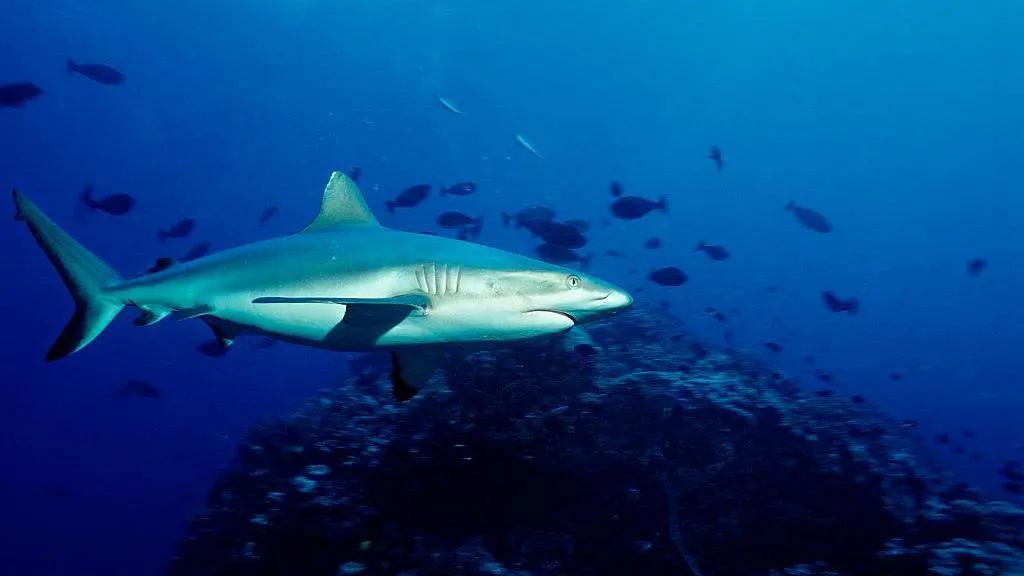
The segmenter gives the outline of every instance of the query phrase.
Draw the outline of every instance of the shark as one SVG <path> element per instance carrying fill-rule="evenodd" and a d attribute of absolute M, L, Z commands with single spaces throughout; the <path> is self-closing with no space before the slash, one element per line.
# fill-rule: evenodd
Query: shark
<path fill-rule="evenodd" d="M 566 332 L 580 324 L 627 308 L 633 299 L 626 291 L 594 276 L 477 243 L 386 228 L 377 221 L 356 184 L 340 170 L 331 174 L 315 219 L 299 232 L 232 248 L 183 263 L 165 262 L 151 272 L 127 280 L 56 225 L 24 192 L 13 190 L 16 219 L 23 220 L 63 280 L 76 306 L 71 318 L 46 355 L 49 362 L 66 357 L 90 344 L 126 306 L 140 311 L 133 324 L 148 327 L 167 317 L 205 321 L 222 347 L 229 347 L 240 335 L 259 335 L 295 344 L 339 351 L 357 351 L 378 348 L 390 350 L 392 394 L 399 401 L 411 399 L 442 363 L 446 347 L 475 346 L 523 341 Z"/>

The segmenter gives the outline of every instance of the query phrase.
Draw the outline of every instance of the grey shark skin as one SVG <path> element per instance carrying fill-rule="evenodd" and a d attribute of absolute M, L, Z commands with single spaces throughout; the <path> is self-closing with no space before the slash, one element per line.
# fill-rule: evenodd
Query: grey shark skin
<path fill-rule="evenodd" d="M 77 307 L 74 315 L 46 356 L 53 361 L 80 350 L 95 338 L 126 305 L 141 309 L 136 325 L 151 325 L 166 317 L 199 318 L 208 324 L 225 347 L 241 334 L 258 334 L 293 343 L 335 350 L 359 350 L 382 346 L 392 351 L 394 393 L 398 399 L 409 399 L 441 360 L 443 346 L 515 341 L 564 332 L 577 324 L 628 307 L 633 299 L 624 291 L 595 277 L 501 250 L 449 238 L 398 231 L 380 226 L 354 183 L 340 171 L 333 173 L 325 191 L 320 211 L 315 220 L 301 232 L 227 250 L 125 281 L 56 225 L 25 195 L 14 190 L 17 217 L 25 222 L 68 286 Z"/>

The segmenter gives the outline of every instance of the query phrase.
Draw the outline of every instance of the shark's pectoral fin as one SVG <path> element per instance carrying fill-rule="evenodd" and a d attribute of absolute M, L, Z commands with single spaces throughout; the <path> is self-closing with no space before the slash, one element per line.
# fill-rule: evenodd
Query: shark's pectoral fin
<path fill-rule="evenodd" d="M 393 386 L 392 390 L 394 398 L 399 401 L 405 401 L 411 399 L 423 385 L 424 386 L 444 359 L 444 352 L 442 348 L 433 346 L 418 346 L 391 350 L 392 364 L 391 379 Z"/>

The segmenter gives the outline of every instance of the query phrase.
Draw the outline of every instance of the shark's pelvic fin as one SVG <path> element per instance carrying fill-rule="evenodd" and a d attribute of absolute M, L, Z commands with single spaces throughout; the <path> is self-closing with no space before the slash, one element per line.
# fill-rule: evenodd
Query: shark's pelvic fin
<path fill-rule="evenodd" d="M 379 226 L 378 222 L 366 204 L 361 192 L 355 183 L 346 175 L 338 170 L 332 173 L 324 192 L 321 207 L 317 217 L 301 232 L 308 232 L 321 231 L 343 226 L 358 225 L 366 225 Z"/>
<path fill-rule="evenodd" d="M 134 325 L 139 326 L 149 326 L 165 318 L 172 313 L 172 310 L 168 308 L 156 306 L 139 306 L 141 312 L 137 318 L 133 321 Z"/>
<path fill-rule="evenodd" d="M 16 211 L 16 219 L 25 221 L 33 235 L 57 270 L 72 296 L 76 307 L 74 314 L 45 357 L 50 361 L 60 359 L 83 348 L 99 335 L 123 308 L 125 303 L 110 295 L 107 288 L 121 280 L 116 272 L 72 238 L 42 212 L 34 203 L 18 190 L 14 190 L 13 194 Z"/>
<path fill-rule="evenodd" d="M 417 346 L 391 350 L 392 364 L 391 378 L 393 395 L 396 400 L 403 401 L 411 399 L 417 392 L 430 378 L 444 359 L 444 352 L 442 348 L 434 346 Z"/>

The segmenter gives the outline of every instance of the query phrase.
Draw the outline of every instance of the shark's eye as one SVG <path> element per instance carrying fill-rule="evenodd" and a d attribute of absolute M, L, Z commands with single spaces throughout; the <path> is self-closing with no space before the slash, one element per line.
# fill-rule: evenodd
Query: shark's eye
<path fill-rule="evenodd" d="M 567 287 L 571 289 L 575 289 L 580 287 L 582 283 L 581 277 L 574 275 L 569 275 L 566 279 L 566 283 Z"/>

